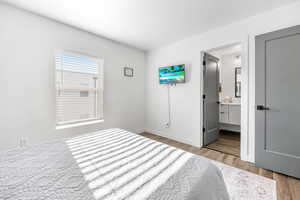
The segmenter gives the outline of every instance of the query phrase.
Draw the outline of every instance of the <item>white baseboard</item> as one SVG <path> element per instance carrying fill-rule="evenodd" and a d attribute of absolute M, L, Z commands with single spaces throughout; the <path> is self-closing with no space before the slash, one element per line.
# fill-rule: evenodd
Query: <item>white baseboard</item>
<path fill-rule="evenodd" d="M 146 130 L 145 128 L 139 128 L 141 129 L 137 129 L 133 131 L 131 131 L 137 134 L 140 134 L 147 131 Z"/>
<path fill-rule="evenodd" d="M 173 140 L 186 144 L 190 145 L 197 148 L 201 148 L 201 146 L 194 143 L 190 141 L 186 140 L 182 138 L 177 137 L 173 135 L 167 133 L 161 130 L 147 129 L 146 128 L 144 132 L 152 133 L 152 134 L 160 136 Z"/>
<path fill-rule="evenodd" d="M 234 132 L 241 132 L 241 128 L 240 125 L 228 124 L 224 123 L 220 123 L 219 126 L 220 126 L 219 129 L 222 130 L 226 130 Z"/>

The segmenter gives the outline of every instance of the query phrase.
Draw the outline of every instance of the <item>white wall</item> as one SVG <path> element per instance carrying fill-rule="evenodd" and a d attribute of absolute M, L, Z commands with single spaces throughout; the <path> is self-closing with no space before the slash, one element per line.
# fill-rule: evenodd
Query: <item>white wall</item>
<path fill-rule="evenodd" d="M 146 81 L 146 122 L 147 130 L 158 134 L 197 146 L 201 146 L 202 136 L 201 126 L 202 128 L 201 103 L 200 93 L 201 87 L 200 82 L 202 78 L 200 71 L 200 53 L 201 51 L 231 44 L 242 41 L 249 36 L 249 71 L 250 75 L 249 80 L 250 85 L 249 88 L 249 131 L 248 129 L 249 145 L 247 148 L 248 160 L 254 161 L 254 128 L 255 90 L 254 86 L 255 80 L 255 48 L 254 44 L 255 40 L 255 35 L 257 35 L 278 29 L 300 24 L 300 17 L 299 13 L 300 7 L 300 2 L 274 10 L 270 11 L 224 27 L 219 28 L 201 35 L 191 37 L 173 44 L 149 52 L 147 60 Z M 189 77 L 187 83 L 171 88 L 171 105 L 172 111 L 171 116 L 172 120 L 172 124 L 170 128 L 163 128 L 162 123 L 167 120 L 166 101 L 166 87 L 158 84 L 158 77 L 157 70 L 159 66 L 182 63 L 187 64 Z"/>
<path fill-rule="evenodd" d="M 69 136 L 111 127 L 118 127 L 127 129 L 133 131 L 138 131 L 144 129 L 144 78 L 145 56 L 144 52 L 94 35 L 71 27 L 0 3 L 0 89 L 1 93 L 0 104 L 0 149 L 4 149 L 17 146 L 21 138 L 27 139 L 29 143 L 48 140 L 52 138 Z M 94 56 L 99 57 L 104 59 L 104 72 L 105 76 L 104 85 L 104 122 L 99 124 L 67 129 L 56 131 L 55 120 L 55 78 L 54 55 L 57 50 L 68 50 L 75 51 Z M 125 64 L 133 64 L 135 69 L 133 78 L 123 77 L 121 67 Z"/>

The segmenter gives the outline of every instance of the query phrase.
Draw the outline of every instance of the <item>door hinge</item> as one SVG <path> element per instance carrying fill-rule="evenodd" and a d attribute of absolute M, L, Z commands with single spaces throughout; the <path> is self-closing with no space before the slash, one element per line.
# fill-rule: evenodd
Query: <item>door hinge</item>
<path fill-rule="evenodd" d="M 204 133 L 206 129 L 203 127 L 203 131 Z"/>
<path fill-rule="evenodd" d="M 204 60 L 203 62 L 203 66 L 206 66 L 206 61 Z"/>
<path fill-rule="evenodd" d="M 207 98 L 206 97 L 205 93 L 204 95 L 203 93 L 203 99 Z"/>

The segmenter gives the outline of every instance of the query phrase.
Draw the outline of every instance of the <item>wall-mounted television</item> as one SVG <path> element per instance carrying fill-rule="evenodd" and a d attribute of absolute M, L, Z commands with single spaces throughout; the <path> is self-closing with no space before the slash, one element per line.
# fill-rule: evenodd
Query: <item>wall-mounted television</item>
<path fill-rule="evenodd" d="M 185 65 L 183 64 L 181 65 L 176 65 L 163 67 L 159 68 L 159 80 L 160 84 L 178 83 L 185 83 Z"/>

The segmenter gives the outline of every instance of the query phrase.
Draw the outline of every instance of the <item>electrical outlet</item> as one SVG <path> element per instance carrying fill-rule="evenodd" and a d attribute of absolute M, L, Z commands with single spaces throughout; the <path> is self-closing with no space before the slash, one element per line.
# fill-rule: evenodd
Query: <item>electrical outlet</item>
<path fill-rule="evenodd" d="M 165 124 L 165 128 L 169 128 L 170 127 L 170 123 L 169 122 Z"/>
<path fill-rule="evenodd" d="M 27 142 L 26 139 L 20 139 L 20 147 L 22 148 L 27 146 Z"/>

